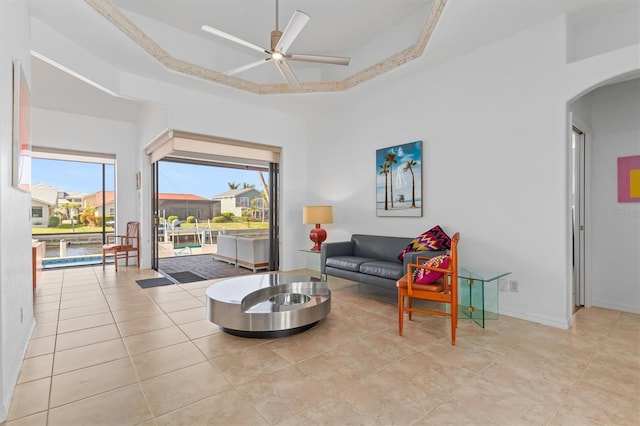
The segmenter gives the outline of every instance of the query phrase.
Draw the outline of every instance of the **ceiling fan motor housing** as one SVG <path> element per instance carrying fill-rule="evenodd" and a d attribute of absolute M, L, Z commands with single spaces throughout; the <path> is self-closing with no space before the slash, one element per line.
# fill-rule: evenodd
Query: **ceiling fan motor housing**
<path fill-rule="evenodd" d="M 271 31 L 271 50 L 272 52 L 275 51 L 275 48 L 280 39 L 282 35 L 282 32 L 278 30 L 275 30 Z"/>

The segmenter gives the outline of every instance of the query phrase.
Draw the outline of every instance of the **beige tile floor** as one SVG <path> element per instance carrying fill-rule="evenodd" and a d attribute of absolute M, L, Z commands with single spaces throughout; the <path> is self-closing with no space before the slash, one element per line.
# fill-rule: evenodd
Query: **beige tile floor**
<path fill-rule="evenodd" d="M 7 425 L 230 425 L 386 424 L 448 425 L 640 425 L 640 316 L 597 308 L 579 310 L 572 330 L 561 330 L 504 316 L 489 322 L 485 330 L 468 321 L 460 321 L 456 347 L 450 345 L 447 319 L 417 314 L 405 327 L 405 337 L 398 337 L 394 294 L 330 277 L 332 312 L 312 330 L 287 338 L 262 340 L 234 337 L 221 332 L 205 319 L 204 293 L 214 281 L 141 289 L 134 280 L 154 276 L 155 272 L 123 267 L 119 272 L 89 267 L 46 272 L 34 298 L 37 325 L 29 345 L 9 413 Z"/>

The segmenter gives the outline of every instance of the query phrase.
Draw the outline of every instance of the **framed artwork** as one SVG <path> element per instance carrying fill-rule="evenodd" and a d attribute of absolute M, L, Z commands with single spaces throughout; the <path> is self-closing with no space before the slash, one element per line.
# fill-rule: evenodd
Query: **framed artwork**
<path fill-rule="evenodd" d="M 422 140 L 404 144 L 376 150 L 376 216 L 422 217 Z"/>
<path fill-rule="evenodd" d="M 30 118 L 31 114 L 30 91 L 26 77 L 19 61 L 15 60 L 13 66 L 13 148 L 12 183 L 15 188 L 29 193 L 31 189 L 31 133 Z"/>
<path fill-rule="evenodd" d="M 618 184 L 618 202 L 640 202 L 640 155 L 634 155 L 636 156 L 619 157 L 617 160 Z"/>

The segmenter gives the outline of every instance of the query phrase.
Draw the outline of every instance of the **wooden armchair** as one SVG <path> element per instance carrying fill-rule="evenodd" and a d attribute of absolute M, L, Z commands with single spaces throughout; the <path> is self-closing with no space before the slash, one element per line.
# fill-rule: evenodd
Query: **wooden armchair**
<path fill-rule="evenodd" d="M 105 267 L 107 255 L 113 255 L 114 257 L 115 270 L 118 271 L 118 260 L 123 258 L 127 261 L 124 263 L 128 266 L 130 257 L 135 257 L 138 268 L 140 267 L 140 243 L 139 222 L 127 222 L 127 228 L 126 235 L 115 235 L 107 236 L 106 242 L 103 246 L 102 259 L 103 270 Z"/>
<path fill-rule="evenodd" d="M 444 268 L 433 267 L 420 263 L 430 259 L 426 257 L 418 257 L 415 264 L 409 264 L 407 274 L 397 281 L 398 297 L 399 335 L 403 335 L 403 322 L 404 312 L 408 312 L 410 321 L 414 312 L 451 317 L 451 343 L 455 345 L 458 311 L 458 270 L 457 247 L 460 233 L 455 233 L 451 240 L 451 247 L 448 266 Z M 423 284 L 414 282 L 414 272 L 421 268 L 425 274 L 430 271 L 443 274 L 441 278 L 433 283 Z M 425 300 L 449 304 L 451 308 L 447 311 L 438 311 L 422 308 L 413 307 L 413 300 Z"/>

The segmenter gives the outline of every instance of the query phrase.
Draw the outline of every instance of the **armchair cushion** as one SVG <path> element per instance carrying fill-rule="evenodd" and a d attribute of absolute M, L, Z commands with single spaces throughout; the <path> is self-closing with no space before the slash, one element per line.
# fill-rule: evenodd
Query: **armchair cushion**
<path fill-rule="evenodd" d="M 443 276 L 443 272 L 427 269 L 428 268 L 447 269 L 449 267 L 450 259 L 449 255 L 441 255 L 429 259 L 424 265 L 426 268 L 417 267 L 414 271 L 413 282 L 417 284 L 430 284 L 435 282 Z"/>

